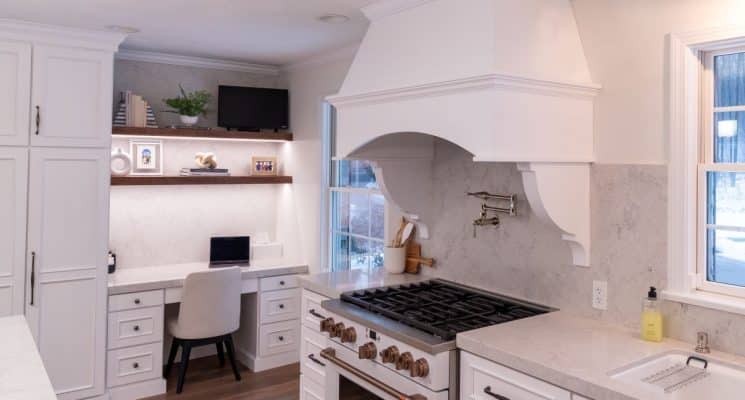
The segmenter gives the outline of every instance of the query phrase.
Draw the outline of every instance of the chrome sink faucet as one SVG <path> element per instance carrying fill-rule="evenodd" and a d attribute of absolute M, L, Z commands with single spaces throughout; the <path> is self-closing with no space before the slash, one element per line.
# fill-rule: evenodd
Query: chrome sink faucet
<path fill-rule="evenodd" d="M 703 332 L 698 332 L 697 335 L 697 344 L 695 350 L 697 353 L 701 353 L 705 354 L 710 353 L 708 334 L 709 333 Z"/>

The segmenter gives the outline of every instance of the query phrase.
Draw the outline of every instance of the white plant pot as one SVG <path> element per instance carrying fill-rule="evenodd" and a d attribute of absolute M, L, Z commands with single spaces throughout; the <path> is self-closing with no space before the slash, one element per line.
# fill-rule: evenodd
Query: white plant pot
<path fill-rule="evenodd" d="M 384 266 L 387 272 L 391 274 L 399 274 L 403 273 L 405 269 L 406 253 L 406 247 L 390 247 L 386 246 L 384 250 Z"/>
<path fill-rule="evenodd" d="M 190 126 L 195 125 L 198 121 L 199 117 L 198 116 L 194 116 L 180 115 L 180 121 L 183 125 Z"/>

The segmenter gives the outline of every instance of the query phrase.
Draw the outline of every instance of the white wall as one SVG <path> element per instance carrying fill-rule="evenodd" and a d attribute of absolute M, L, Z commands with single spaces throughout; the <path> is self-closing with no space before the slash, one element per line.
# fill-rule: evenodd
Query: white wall
<path fill-rule="evenodd" d="M 281 156 L 286 162 L 286 171 L 293 176 L 294 184 L 279 201 L 294 207 L 299 229 L 295 234 L 302 246 L 303 258 L 308 262 L 311 273 L 322 271 L 321 260 L 321 218 L 326 216 L 321 204 L 322 150 L 322 105 L 326 96 L 336 93 L 340 87 L 353 58 L 354 48 L 345 48 L 287 68 L 284 73 L 285 84 L 290 90 L 291 127 L 294 133 L 294 140 L 290 146 L 284 147 Z M 277 224 L 281 227 L 290 225 Z M 285 234 L 292 235 L 292 231 Z"/>
<path fill-rule="evenodd" d="M 745 3 L 741 0 L 572 0 L 579 31 L 593 80 L 603 86 L 603 90 L 596 100 L 595 112 L 595 146 L 596 158 L 599 163 L 644 164 L 663 164 L 667 162 L 667 143 L 665 127 L 666 77 L 666 34 L 673 32 L 683 32 L 743 23 L 745 15 Z"/>

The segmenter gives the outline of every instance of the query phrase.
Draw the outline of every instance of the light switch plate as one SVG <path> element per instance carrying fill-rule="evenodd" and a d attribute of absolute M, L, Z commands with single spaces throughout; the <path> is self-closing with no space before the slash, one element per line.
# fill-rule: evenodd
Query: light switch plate
<path fill-rule="evenodd" d="M 607 289 L 608 291 L 607 281 L 593 281 L 592 302 L 593 308 L 601 310 L 607 310 Z"/>

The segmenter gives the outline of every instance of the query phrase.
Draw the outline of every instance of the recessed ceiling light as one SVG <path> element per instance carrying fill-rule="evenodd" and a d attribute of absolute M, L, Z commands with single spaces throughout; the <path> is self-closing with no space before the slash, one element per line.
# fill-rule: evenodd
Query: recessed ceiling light
<path fill-rule="evenodd" d="M 131 34 L 140 32 L 141 31 L 137 28 L 128 26 L 116 25 L 106 25 L 105 29 L 110 31 L 122 33 Z"/>
<path fill-rule="evenodd" d="M 317 19 L 322 22 L 326 23 L 333 24 L 343 23 L 349 21 L 350 19 L 348 16 L 340 14 L 334 14 L 328 13 L 330 14 L 325 14 L 318 17 Z"/>

